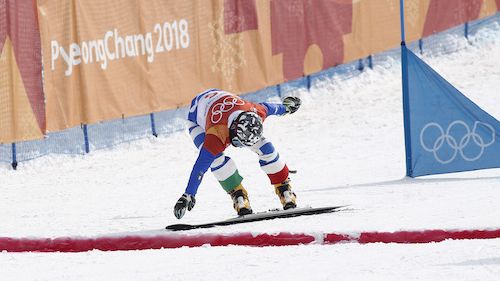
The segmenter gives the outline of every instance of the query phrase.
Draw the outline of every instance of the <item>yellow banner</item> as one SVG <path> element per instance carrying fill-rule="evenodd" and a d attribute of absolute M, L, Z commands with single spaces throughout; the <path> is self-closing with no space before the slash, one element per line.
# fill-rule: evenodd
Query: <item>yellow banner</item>
<path fill-rule="evenodd" d="M 333 66 L 398 46 L 400 41 L 399 18 L 399 0 L 210 0 L 197 1 L 175 0 L 84 0 L 38 0 L 38 9 L 43 55 L 47 124 L 48 131 L 56 131 L 87 123 L 150 113 L 186 105 L 194 95 L 207 88 L 219 88 L 239 93 L 253 91 L 323 70 Z M 495 0 L 407 0 L 405 8 L 408 40 L 414 40 L 462 23 L 496 13 Z"/>

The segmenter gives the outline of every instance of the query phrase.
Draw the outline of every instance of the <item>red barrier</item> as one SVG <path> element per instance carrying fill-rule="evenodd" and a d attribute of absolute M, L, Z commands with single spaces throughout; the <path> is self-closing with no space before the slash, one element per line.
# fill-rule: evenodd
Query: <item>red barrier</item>
<path fill-rule="evenodd" d="M 500 229 L 494 230 L 433 230 L 386 232 L 362 232 L 356 235 L 329 233 L 320 235 L 284 233 L 270 234 L 264 233 L 255 235 L 250 233 L 183 235 L 169 234 L 154 236 L 140 236 L 136 235 L 116 237 L 117 236 L 90 238 L 81 238 L 65 237 L 52 239 L 48 238 L 0 238 L 0 251 L 15 252 L 81 252 L 93 250 L 112 251 L 191 247 L 199 247 L 204 245 L 217 246 L 225 246 L 232 245 L 261 247 L 272 246 L 282 246 L 308 244 L 315 242 L 319 244 L 331 244 L 353 242 L 364 244 L 369 243 L 420 243 L 439 242 L 449 239 L 487 239 L 500 238 Z M 316 241 L 319 236 L 320 241 Z"/>
<path fill-rule="evenodd" d="M 77 238 L 67 237 L 51 239 L 47 238 L 36 238 L 32 239 L 24 238 L 0 238 L 0 251 L 17 252 L 80 252 L 94 250 L 110 251 L 125 250 L 135 250 L 188 247 L 199 247 L 204 245 L 217 246 L 223 246 L 234 245 L 263 247 L 268 246 L 281 246 L 305 244 L 311 243 L 316 240 L 313 236 L 305 234 L 280 233 L 276 234 L 262 234 L 254 235 L 250 233 L 230 234 L 232 235 L 214 234 L 188 235 L 134 236 L 110 237 L 86 238 Z"/>
<path fill-rule="evenodd" d="M 324 243 L 329 244 L 333 244 L 341 242 L 357 242 L 362 244 L 371 243 L 420 243 L 441 242 L 448 239 L 456 240 L 469 239 L 487 239 L 500 238 L 500 229 L 494 230 L 432 230 L 410 231 L 384 232 L 363 232 L 358 235 L 360 236 L 353 236 L 334 234 L 328 234 L 325 236 Z"/>

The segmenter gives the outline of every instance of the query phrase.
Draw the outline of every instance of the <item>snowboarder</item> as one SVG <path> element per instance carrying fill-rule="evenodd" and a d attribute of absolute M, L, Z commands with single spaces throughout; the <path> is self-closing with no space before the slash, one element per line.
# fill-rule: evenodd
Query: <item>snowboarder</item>
<path fill-rule="evenodd" d="M 174 209 L 174 215 L 179 219 L 184 216 L 186 209 L 190 211 L 195 205 L 195 195 L 205 172 L 210 168 L 222 187 L 231 197 L 233 201 L 233 206 L 238 215 L 252 214 L 247 192 L 241 183 L 243 179 L 238 172 L 235 162 L 222 152 L 230 145 L 237 147 L 246 147 L 258 154 L 261 169 L 266 173 L 274 187 L 284 209 L 296 208 L 296 194 L 291 190 L 288 167 L 280 158 L 272 143 L 263 136 L 263 121 L 270 115 L 280 116 L 294 113 L 299 109 L 301 102 L 298 97 L 286 97 L 281 104 L 267 103 L 251 103 L 231 93 L 215 89 L 210 89 L 196 96 L 192 101 L 188 116 L 189 132 L 195 145 L 199 150 L 199 154 L 191 172 L 185 192 L 176 203 Z"/>

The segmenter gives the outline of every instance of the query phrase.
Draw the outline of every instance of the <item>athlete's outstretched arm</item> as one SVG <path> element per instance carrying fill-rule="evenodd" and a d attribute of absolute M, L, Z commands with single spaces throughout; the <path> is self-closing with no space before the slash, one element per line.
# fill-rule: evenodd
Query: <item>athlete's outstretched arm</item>
<path fill-rule="evenodd" d="M 174 207 L 174 214 L 178 219 L 182 218 L 186 211 L 186 208 L 189 212 L 194 206 L 196 201 L 195 196 L 204 174 L 208 169 L 216 157 L 206 149 L 203 146 L 200 150 L 199 155 L 194 165 L 184 194 L 178 200 Z"/>
<path fill-rule="evenodd" d="M 297 111 L 299 108 L 301 104 L 301 100 L 297 97 L 287 97 L 283 100 L 282 104 L 269 103 L 263 102 L 265 103 L 259 103 L 262 105 L 266 108 L 267 112 L 267 116 L 273 115 L 277 115 L 279 116 L 287 114 L 291 114 Z"/>
<path fill-rule="evenodd" d="M 195 196 L 204 174 L 208 169 L 212 163 L 216 159 L 216 155 L 214 155 L 205 148 L 203 146 L 200 150 L 198 157 L 194 165 L 186 188 L 185 193 Z"/>
<path fill-rule="evenodd" d="M 267 116 L 275 115 L 280 116 L 286 114 L 286 109 L 284 105 L 282 104 L 270 103 L 264 102 L 259 104 L 265 107 L 267 112 Z"/>

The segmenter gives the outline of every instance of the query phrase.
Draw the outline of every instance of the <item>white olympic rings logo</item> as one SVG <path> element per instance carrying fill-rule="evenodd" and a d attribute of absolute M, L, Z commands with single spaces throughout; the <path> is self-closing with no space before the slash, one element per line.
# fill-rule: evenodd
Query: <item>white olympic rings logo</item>
<path fill-rule="evenodd" d="M 495 142 L 495 130 L 491 125 L 486 123 L 477 121 L 475 122 L 472 131 L 470 128 L 464 121 L 456 120 L 450 124 L 445 132 L 439 124 L 432 122 L 425 125 L 420 134 L 420 142 L 422 147 L 427 151 L 433 153 L 435 160 L 442 164 L 447 164 L 455 160 L 459 152 L 463 159 L 470 162 L 475 161 L 482 157 L 485 148 L 491 145 Z M 436 128 L 439 132 L 439 135 L 431 147 L 425 144 L 424 137 L 425 132 L 432 127 Z M 471 141 L 480 148 L 479 153 L 473 157 L 467 156 L 463 151 L 465 147 L 471 143 Z M 446 143 L 453 151 L 452 157 L 444 161 L 438 154 L 438 152 Z M 491 132 L 491 140 L 487 143 L 477 132 L 478 126 L 483 126 Z M 460 127 L 460 126 L 464 128 L 466 132 L 462 138 L 459 141 L 449 133 L 455 127 Z"/>
<path fill-rule="evenodd" d="M 212 111 L 211 120 L 213 124 L 215 124 L 221 121 L 223 116 L 223 113 L 227 112 L 231 110 L 237 105 L 244 105 L 244 101 L 236 97 L 231 96 L 227 96 L 222 102 L 216 104 L 212 107 Z"/>

